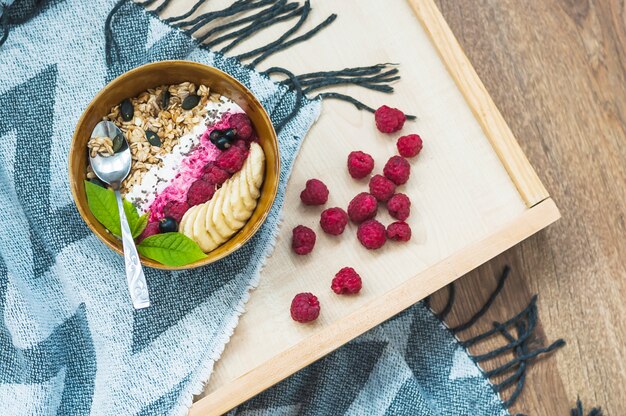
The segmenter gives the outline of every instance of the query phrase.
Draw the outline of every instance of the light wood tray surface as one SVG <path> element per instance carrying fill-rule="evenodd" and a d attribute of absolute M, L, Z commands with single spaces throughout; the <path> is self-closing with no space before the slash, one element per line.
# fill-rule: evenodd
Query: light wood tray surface
<path fill-rule="evenodd" d="M 396 91 L 392 96 L 355 88 L 340 89 L 375 107 L 384 103 L 417 115 L 418 121 L 406 123 L 402 134 L 419 133 L 424 140 L 424 150 L 413 163 L 409 184 L 399 188 L 412 199 L 412 214 L 408 221 L 414 232 L 409 244 L 389 244 L 374 253 L 363 248 L 355 238 L 356 226 L 350 225 L 341 237 L 326 236 L 318 227 L 320 208 L 301 206 L 298 195 L 306 180 L 314 177 L 323 180 L 331 190 L 328 206 L 346 207 L 352 196 L 367 189 L 367 182 L 350 179 L 345 168 L 347 153 L 358 148 L 374 156 L 378 173 L 388 158 L 396 153 L 395 136 L 377 133 L 371 113 L 357 111 L 349 103 L 324 101 L 322 115 L 305 140 L 287 189 L 284 218 L 276 248 L 263 270 L 259 287 L 252 292 L 245 311 L 203 394 L 192 407 L 190 415 L 221 414 L 404 309 L 559 218 L 559 212 L 526 159 L 432 0 L 355 0 L 335 2 L 314 0 L 311 16 L 305 27 L 310 28 L 333 12 L 339 15 L 337 22 L 307 42 L 270 58 L 271 66 L 283 66 L 297 73 L 336 69 L 386 62 L 399 62 L 402 78 L 395 86 Z M 318 296 L 323 307 L 319 320 L 305 326 L 291 321 L 288 308 L 295 293 L 310 291 Z M 364 278 L 364 288 L 357 297 L 339 297 L 330 290 L 330 279 L 343 266 L 354 266 Z M 293 256 L 290 247 L 291 229 L 300 223 L 316 229 L 319 241 L 310 256 Z M 245 45 L 246 50 L 275 38 L 280 28 L 269 28 Z M 378 217 L 384 224 L 392 221 L 383 207 Z M 182 10 L 192 1 L 178 0 Z M 176 8 L 167 11 L 176 15 Z"/>

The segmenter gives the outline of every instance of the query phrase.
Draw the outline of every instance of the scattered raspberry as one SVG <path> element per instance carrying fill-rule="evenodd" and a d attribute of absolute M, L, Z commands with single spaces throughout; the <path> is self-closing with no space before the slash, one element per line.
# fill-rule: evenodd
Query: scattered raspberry
<path fill-rule="evenodd" d="M 190 207 L 201 204 L 211 199 L 215 192 L 215 186 L 214 184 L 201 179 L 198 179 L 192 183 L 188 191 L 187 196 L 187 205 Z"/>
<path fill-rule="evenodd" d="M 408 197 L 405 194 L 399 193 L 391 197 L 387 203 L 387 207 L 390 215 L 395 218 L 401 221 L 406 220 L 409 216 L 411 203 Z"/>
<path fill-rule="evenodd" d="M 357 232 L 357 237 L 361 244 L 368 249 L 377 249 L 383 246 L 386 241 L 386 231 L 384 225 L 374 219 L 370 219 L 359 225 Z"/>
<path fill-rule="evenodd" d="M 406 121 L 406 117 L 403 112 L 395 108 L 392 108 L 384 105 L 375 110 L 375 120 L 378 130 L 384 133 L 392 133 L 397 131 L 401 129 Z"/>
<path fill-rule="evenodd" d="M 361 290 L 362 286 L 362 280 L 358 273 L 354 269 L 350 267 L 344 267 L 336 274 L 332 281 L 331 285 L 331 289 L 337 294 L 356 294 Z"/>
<path fill-rule="evenodd" d="M 237 137 L 246 141 L 254 139 L 254 130 L 250 118 L 244 113 L 235 113 L 230 115 L 229 121 L 230 127 L 235 129 Z"/>
<path fill-rule="evenodd" d="M 163 209 L 163 217 L 170 217 L 174 219 L 178 224 L 186 212 L 189 208 L 189 206 L 186 202 L 170 201 L 166 203 Z"/>
<path fill-rule="evenodd" d="M 350 219 L 357 224 L 369 219 L 376 217 L 378 207 L 376 198 L 370 194 L 365 192 L 362 192 L 354 197 L 349 203 L 347 212 Z"/>
<path fill-rule="evenodd" d="M 423 146 L 423 142 L 420 136 L 416 134 L 412 134 L 400 137 L 397 142 L 397 148 L 400 155 L 406 158 L 413 157 L 419 154 Z"/>
<path fill-rule="evenodd" d="M 348 221 L 348 215 L 343 209 L 336 207 L 324 210 L 321 214 L 320 221 L 320 225 L 324 232 L 328 234 L 335 235 L 339 235 L 343 233 Z"/>
<path fill-rule="evenodd" d="M 392 156 L 388 161 L 384 167 L 383 172 L 386 177 L 392 181 L 397 185 L 405 184 L 408 180 L 410 175 L 410 166 L 407 160 L 400 156 Z"/>
<path fill-rule="evenodd" d="M 215 166 L 220 168 L 231 174 L 233 174 L 240 170 L 244 163 L 246 157 L 246 153 L 240 148 L 236 146 L 232 146 L 226 150 L 219 155 L 215 162 Z"/>
<path fill-rule="evenodd" d="M 290 309 L 291 316 L 294 321 L 304 323 L 312 321 L 318 318 L 320 311 L 320 304 L 316 296 L 311 293 L 299 293 L 293 298 Z"/>
<path fill-rule="evenodd" d="M 364 178 L 371 173 L 374 167 L 374 160 L 370 155 L 360 151 L 352 151 L 348 156 L 348 170 L 351 176 L 356 179 Z"/>
<path fill-rule="evenodd" d="M 370 179 L 369 186 L 370 192 L 378 201 L 385 202 L 391 198 L 395 192 L 396 186 L 392 181 L 381 175 L 375 175 Z"/>
<path fill-rule="evenodd" d="M 138 236 L 136 240 L 137 244 L 144 240 L 144 239 L 148 237 L 159 233 L 160 232 L 159 227 L 159 223 L 157 220 L 156 222 L 152 222 L 148 223 L 142 233 Z"/>
<path fill-rule="evenodd" d="M 301 201 L 306 205 L 322 205 L 326 203 L 328 199 L 329 192 L 327 187 L 324 183 L 317 179 L 311 179 L 306 182 L 305 189 L 301 192 L 300 197 Z"/>
<path fill-rule="evenodd" d="M 387 237 L 389 240 L 400 241 L 409 241 L 411 237 L 411 231 L 410 227 L 406 222 L 402 221 L 398 221 L 390 224 L 387 228 Z"/>
<path fill-rule="evenodd" d="M 316 236 L 314 231 L 308 227 L 302 225 L 298 225 L 293 229 L 292 236 L 292 248 L 296 254 L 300 255 L 304 255 L 309 254 L 313 250 L 316 240 Z"/>
<path fill-rule="evenodd" d="M 204 175 L 203 173 L 202 179 L 206 181 L 214 184 L 218 187 L 222 185 L 230 176 L 230 174 L 224 170 L 216 166 L 214 162 L 208 162 L 203 169 Z"/>

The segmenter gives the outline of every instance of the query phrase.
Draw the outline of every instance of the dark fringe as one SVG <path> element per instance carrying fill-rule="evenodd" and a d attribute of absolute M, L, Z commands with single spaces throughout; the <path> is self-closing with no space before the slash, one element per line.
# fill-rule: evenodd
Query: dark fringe
<path fill-rule="evenodd" d="M 570 414 L 570 416 L 585 416 L 583 409 L 583 406 L 581 401 L 580 398 L 577 398 L 576 407 L 571 409 Z M 603 415 L 602 411 L 600 407 L 593 407 L 586 416 L 601 416 Z"/>
<path fill-rule="evenodd" d="M 503 404 L 507 408 L 513 406 L 522 393 L 526 378 L 527 370 L 532 363 L 541 356 L 549 353 L 565 345 L 565 340 L 559 339 L 546 347 L 533 347 L 534 335 L 538 320 L 537 297 L 535 294 L 531 299 L 527 307 L 510 319 L 502 323 L 494 322 L 493 328 L 466 340 L 460 340 L 461 345 L 466 349 L 486 339 L 500 334 L 508 343 L 487 353 L 476 355 L 470 355 L 477 365 L 496 358 L 510 352 L 514 355 L 509 361 L 489 371 L 482 370 L 485 377 L 490 378 L 511 373 L 507 378 L 491 386 L 498 395 L 514 385 L 513 390 Z M 480 309 L 465 323 L 449 328 L 450 332 L 457 337 L 462 332 L 470 328 L 484 316 L 502 290 L 511 270 L 509 266 L 505 266 L 496 287 Z M 451 283 L 448 287 L 448 298 L 445 308 L 436 315 L 443 321 L 452 309 L 455 299 L 455 287 Z M 429 297 L 426 305 L 431 305 Z"/>
<path fill-rule="evenodd" d="M 301 1 L 281 0 L 237 0 L 220 10 L 212 11 L 196 15 L 201 6 L 208 0 L 197 0 L 185 13 L 162 20 L 196 40 L 203 48 L 216 49 L 218 53 L 225 54 L 263 29 L 279 23 L 296 19 L 294 24 L 276 39 L 262 46 L 233 56 L 253 70 L 261 63 L 277 53 L 311 38 L 336 20 L 337 14 L 332 14 L 311 29 L 299 35 L 297 34 L 310 16 L 311 7 L 310 0 Z M 322 91 L 329 88 L 344 85 L 351 85 L 383 93 L 392 93 L 394 89 L 391 84 L 401 78 L 395 64 L 378 64 L 376 65 L 295 75 L 286 68 L 273 67 L 263 72 L 267 76 L 278 73 L 287 76 L 283 83 L 296 94 L 296 106 L 288 118 L 282 120 L 275 126 L 278 131 L 296 115 L 304 97 L 314 100 L 323 99 L 334 99 L 350 103 L 358 109 L 374 113 L 375 109 L 349 95 L 331 91 Z M 114 17 L 126 0 L 120 0 L 111 11 L 105 22 L 106 56 L 107 65 L 111 65 L 114 57 L 119 59 L 119 47 L 115 39 L 113 27 Z M 170 0 L 145 0 L 138 5 L 151 8 L 146 11 L 157 16 L 169 6 Z M 228 22 L 213 23 L 223 18 L 230 18 Z M 417 117 L 407 114 L 407 119 L 412 120 Z M 200 31 L 205 31 L 201 36 L 196 34 Z M 317 95 L 309 97 L 315 91 Z"/>
<path fill-rule="evenodd" d="M 17 0 L 9 6 L 0 3 L 0 48 L 8 38 L 10 26 L 18 25 L 26 22 L 38 15 L 48 3 L 48 0 L 34 0 L 26 7 L 21 7 L 28 2 Z"/>

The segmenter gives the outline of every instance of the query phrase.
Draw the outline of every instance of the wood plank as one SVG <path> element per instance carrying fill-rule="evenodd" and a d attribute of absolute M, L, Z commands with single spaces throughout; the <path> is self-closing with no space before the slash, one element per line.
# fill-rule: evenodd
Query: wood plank
<path fill-rule="evenodd" d="M 403 310 L 455 279 L 466 270 L 471 270 L 560 218 L 559 212 L 552 200 L 547 199 L 526 211 L 512 223 L 505 226 L 497 232 L 465 248 L 459 252 L 426 270 L 342 319 L 336 320 L 317 331 L 296 345 L 277 355 L 238 378 L 214 391 L 195 403 L 191 408 L 190 415 L 220 415 L 332 351 L 341 345 Z"/>
<path fill-rule="evenodd" d="M 562 337 L 569 343 L 553 356 L 535 363 L 529 373 L 524 392 L 510 412 L 542 416 L 566 415 L 579 395 L 588 413 L 591 406 L 601 406 L 605 415 L 626 415 L 626 402 L 622 399 L 626 380 L 626 309 L 624 305 L 626 294 L 626 98 L 626 25 L 624 3 L 616 1 L 573 1 L 551 0 L 524 2 L 513 0 L 436 0 L 443 14 L 521 146 L 560 208 L 563 218 L 551 227 L 521 243 L 487 264 L 457 281 L 457 303 L 450 317 L 450 324 L 462 323 L 478 307 L 495 284 L 495 276 L 507 262 L 514 269 L 501 297 L 485 319 L 465 336 L 474 335 L 489 326 L 491 321 L 505 319 L 525 306 L 531 294 L 539 293 L 540 340 L 546 342 Z M 502 343 L 495 341 L 484 345 L 484 351 Z"/>
<path fill-rule="evenodd" d="M 408 0 L 416 15 L 431 38 L 449 72 L 467 101 L 475 116 L 512 179 L 526 204 L 530 207 L 548 197 L 548 193 L 515 139 L 513 134 L 503 118 L 440 12 L 433 0 Z"/>

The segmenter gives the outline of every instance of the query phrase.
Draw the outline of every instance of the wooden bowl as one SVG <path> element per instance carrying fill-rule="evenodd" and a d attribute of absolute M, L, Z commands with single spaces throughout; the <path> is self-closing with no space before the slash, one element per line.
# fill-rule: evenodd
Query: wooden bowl
<path fill-rule="evenodd" d="M 123 256 L 121 241 L 108 232 L 95 218 L 88 207 L 84 184 L 88 162 L 87 143 L 94 127 L 116 105 L 126 98 L 134 97 L 149 88 L 180 83 L 187 81 L 208 86 L 212 92 L 217 92 L 235 101 L 249 116 L 259 137 L 259 142 L 264 151 L 266 158 L 265 176 L 258 202 L 253 214 L 244 227 L 229 240 L 208 254 L 206 258 L 188 265 L 176 267 L 166 266 L 156 261 L 141 256 L 142 265 L 160 269 L 173 270 L 189 269 L 207 265 L 225 257 L 241 247 L 257 232 L 267 217 L 277 193 L 280 167 L 277 137 L 269 117 L 260 103 L 250 91 L 235 79 L 218 69 L 198 63 L 185 61 L 164 61 L 140 66 L 116 78 L 101 90 L 90 103 L 78 121 L 71 144 L 69 156 L 69 180 L 72 194 L 80 215 L 92 231 L 107 245 Z"/>

